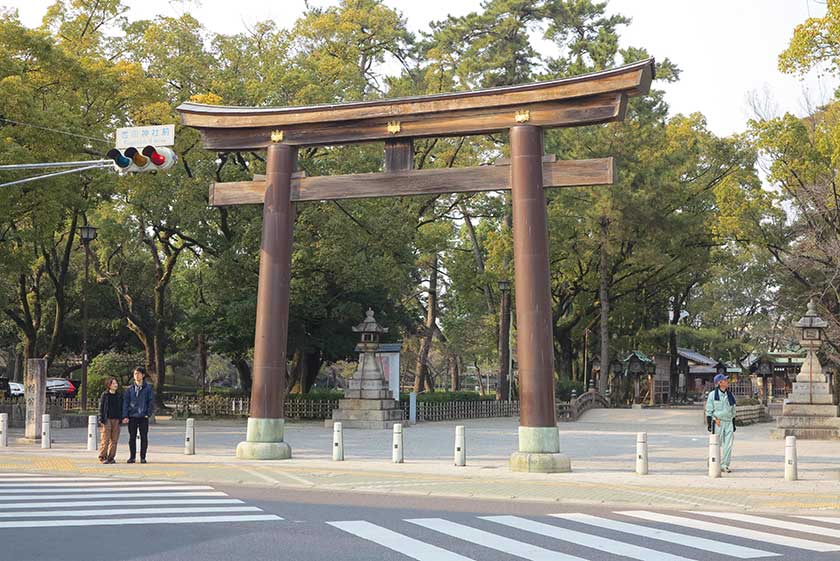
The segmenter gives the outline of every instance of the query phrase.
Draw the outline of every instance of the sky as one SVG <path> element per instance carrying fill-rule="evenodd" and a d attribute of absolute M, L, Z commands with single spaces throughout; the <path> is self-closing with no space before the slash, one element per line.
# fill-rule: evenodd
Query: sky
<path fill-rule="evenodd" d="M 672 113 L 704 113 L 710 130 L 722 137 L 746 130 L 748 119 L 754 117 L 755 99 L 766 117 L 787 112 L 801 115 L 831 98 L 840 81 L 832 76 L 821 76 L 815 71 L 804 77 L 785 75 L 777 70 L 777 56 L 787 47 L 796 25 L 811 17 L 821 17 L 825 12 L 825 3 L 816 0 L 608 0 L 608 11 L 631 17 L 633 22 L 620 28 L 621 46 L 643 47 L 658 59 L 668 58 L 682 70 L 679 83 L 655 85 L 665 91 Z M 290 27 L 306 8 L 304 0 L 207 0 L 194 1 L 148 0 L 144 2 L 128 2 L 130 19 L 150 18 L 158 14 L 177 16 L 188 10 L 210 30 L 217 33 L 238 33 L 261 20 L 274 19 L 281 27 Z M 480 8 L 481 0 L 384 0 L 386 4 L 401 11 L 412 31 L 426 30 L 428 22 L 443 19 L 448 15 L 463 15 Z M 17 9 L 24 24 L 37 27 L 51 0 L 0 0 L 0 5 Z M 311 6 L 335 5 L 336 0 L 309 0 Z M 541 42 L 539 47 L 550 51 L 551 46 Z"/>

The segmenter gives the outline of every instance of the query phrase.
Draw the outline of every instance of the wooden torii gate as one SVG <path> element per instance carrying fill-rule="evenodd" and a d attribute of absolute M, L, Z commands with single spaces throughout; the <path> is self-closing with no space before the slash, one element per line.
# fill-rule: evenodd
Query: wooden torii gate
<path fill-rule="evenodd" d="M 543 128 L 589 125 L 623 120 L 628 97 L 648 93 L 655 66 L 651 59 L 605 71 L 558 80 L 475 91 L 317 106 L 277 108 L 229 107 L 185 103 L 178 107 L 184 125 L 200 130 L 205 148 L 212 151 L 267 150 L 266 175 L 249 182 L 217 183 L 210 187 L 210 205 L 264 204 L 251 404 L 246 440 L 237 446 L 237 457 L 253 459 L 282 459 L 292 457 L 289 445 L 283 441 L 289 293 L 294 215 L 293 203 L 320 200 L 500 190 L 512 190 L 517 336 L 521 407 L 518 451 L 511 454 L 511 469 L 519 471 L 557 472 L 570 470 L 569 458 L 561 453 L 555 414 L 551 307 L 545 187 L 611 185 L 614 176 L 612 158 L 561 162 L 543 155 Z M 447 169 L 413 170 L 413 139 L 493 133 L 509 130 L 511 156 L 508 165 Z M 296 172 L 297 149 L 302 146 L 329 145 L 384 140 L 384 172 L 307 178 Z"/>

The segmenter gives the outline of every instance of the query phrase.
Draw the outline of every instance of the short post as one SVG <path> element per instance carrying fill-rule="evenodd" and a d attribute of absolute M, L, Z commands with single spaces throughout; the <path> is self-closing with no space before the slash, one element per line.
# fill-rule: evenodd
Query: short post
<path fill-rule="evenodd" d="M 393 463 L 403 463 L 404 459 L 403 446 L 403 428 L 402 424 L 398 423 L 393 426 L 393 440 L 392 459 Z"/>
<path fill-rule="evenodd" d="M 41 445 L 42 449 L 46 449 L 51 448 L 51 437 L 50 414 L 43 414 L 42 417 Z"/>
<path fill-rule="evenodd" d="M 186 421 L 186 431 L 185 436 L 184 455 L 195 455 L 195 420 L 192 418 L 188 418 Z M 139 429 L 138 432 L 139 435 Z"/>
<path fill-rule="evenodd" d="M 8 413 L 0 413 L 0 448 L 8 447 Z"/>
<path fill-rule="evenodd" d="M 455 429 L 455 437 L 454 460 L 456 466 L 466 466 L 465 426 L 459 425 Z"/>
<path fill-rule="evenodd" d="M 798 478 L 798 464 L 796 448 L 796 436 L 786 436 L 785 441 L 785 467 L 784 478 L 788 481 L 796 481 Z"/>
<path fill-rule="evenodd" d="M 409 420 L 410 424 L 416 424 L 417 420 L 417 396 L 416 392 L 411 392 L 409 395 Z"/>
<path fill-rule="evenodd" d="M 333 434 L 333 444 L 332 459 L 335 461 L 344 461 L 343 431 L 343 427 L 341 422 L 335 422 L 333 426 L 334 429 Z"/>
<path fill-rule="evenodd" d="M 720 438 L 718 434 L 711 434 L 709 437 L 709 459 L 708 461 L 709 477 L 714 478 L 721 478 L 720 455 Z"/>
<path fill-rule="evenodd" d="M 647 435 L 646 431 L 637 433 L 636 450 L 636 473 L 639 475 L 648 475 L 648 456 Z"/>
<path fill-rule="evenodd" d="M 88 418 L 87 450 L 88 451 L 97 451 L 97 415 L 89 415 Z"/>

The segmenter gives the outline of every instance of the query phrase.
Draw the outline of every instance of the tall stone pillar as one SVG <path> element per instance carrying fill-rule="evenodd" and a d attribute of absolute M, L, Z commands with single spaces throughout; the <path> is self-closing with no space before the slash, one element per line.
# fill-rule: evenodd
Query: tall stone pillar
<path fill-rule="evenodd" d="M 291 457 L 291 448 L 284 440 L 284 401 L 287 377 L 286 367 L 291 256 L 294 218 L 294 208 L 291 202 L 291 179 L 296 163 L 297 149 L 279 142 L 268 146 L 266 165 L 266 188 L 263 211 L 263 224 L 260 261 L 252 389 L 246 440 L 237 446 L 237 457 L 243 459 L 287 459 Z"/>
<path fill-rule="evenodd" d="M 46 359 L 28 359 L 24 376 L 24 394 L 26 409 L 25 429 L 24 442 L 35 442 L 41 440 L 42 424 L 42 415 L 46 413 L 46 385 L 47 363 Z"/>
<path fill-rule="evenodd" d="M 511 457 L 510 464 L 513 471 L 548 472 L 565 472 L 571 469 L 569 457 L 560 453 L 559 433 L 556 424 L 553 363 L 553 339 L 551 305 L 546 200 L 543 187 L 542 166 L 543 148 L 541 127 L 522 125 L 510 129 L 512 202 L 517 329 L 517 348 L 519 369 L 520 403 L 519 449 Z"/>

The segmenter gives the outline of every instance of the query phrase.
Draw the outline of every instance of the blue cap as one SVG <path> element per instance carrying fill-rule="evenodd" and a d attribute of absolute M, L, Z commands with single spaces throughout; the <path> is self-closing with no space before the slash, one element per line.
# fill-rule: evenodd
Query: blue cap
<path fill-rule="evenodd" d="M 717 374 L 714 378 L 714 384 L 716 385 L 720 383 L 721 381 L 728 380 L 728 376 L 725 374 Z"/>

